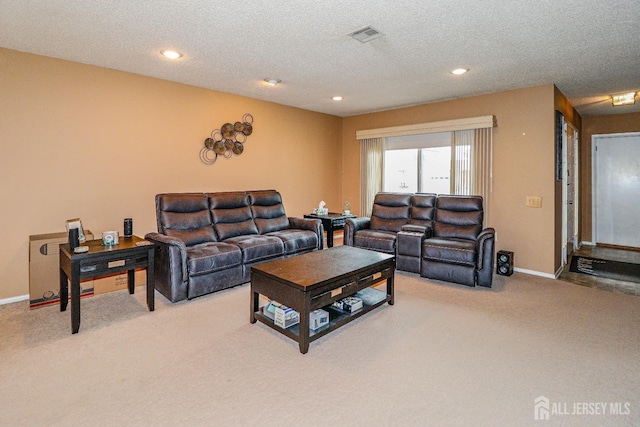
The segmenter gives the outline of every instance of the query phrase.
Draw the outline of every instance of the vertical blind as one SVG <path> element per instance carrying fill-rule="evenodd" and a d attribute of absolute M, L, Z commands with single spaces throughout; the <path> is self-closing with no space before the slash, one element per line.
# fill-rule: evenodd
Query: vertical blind
<path fill-rule="evenodd" d="M 361 185 L 360 215 L 370 217 L 372 212 L 373 202 L 376 194 L 382 190 L 382 177 L 384 153 L 384 138 L 369 138 L 361 140 L 360 151 L 361 177 L 360 181 Z"/>
<path fill-rule="evenodd" d="M 452 132 L 452 177 L 451 190 L 452 194 L 465 195 L 481 195 L 484 200 L 484 223 L 489 225 L 490 199 L 492 188 L 492 128 L 482 128 L 480 129 L 465 130 Z"/>

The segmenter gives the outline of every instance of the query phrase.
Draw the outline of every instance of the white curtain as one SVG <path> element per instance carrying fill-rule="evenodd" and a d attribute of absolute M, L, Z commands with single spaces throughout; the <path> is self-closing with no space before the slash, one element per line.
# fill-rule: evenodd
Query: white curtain
<path fill-rule="evenodd" d="M 492 190 L 492 128 L 481 128 L 472 130 L 454 131 L 452 137 L 452 177 L 451 190 L 452 194 L 469 195 L 481 195 L 484 200 L 484 221 L 485 225 L 489 224 L 490 204 L 490 198 Z"/>
<path fill-rule="evenodd" d="M 360 140 L 360 158 L 361 180 L 360 215 L 370 217 L 373 205 L 375 195 L 382 190 L 383 158 L 384 160 L 384 138 L 369 138 Z"/>

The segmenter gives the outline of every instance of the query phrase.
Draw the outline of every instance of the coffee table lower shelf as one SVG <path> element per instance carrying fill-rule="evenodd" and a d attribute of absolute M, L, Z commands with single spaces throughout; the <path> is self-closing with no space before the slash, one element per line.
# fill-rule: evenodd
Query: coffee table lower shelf
<path fill-rule="evenodd" d="M 331 306 L 321 308 L 329 313 L 329 323 L 326 325 L 315 330 L 309 330 L 309 343 L 322 337 L 330 332 L 339 328 L 384 304 L 391 301 L 391 296 L 387 295 L 386 292 L 372 288 L 367 288 L 371 292 L 375 292 L 375 296 L 369 294 L 367 300 L 363 301 L 363 308 L 351 313 L 336 308 Z M 275 324 L 273 320 L 263 314 L 264 307 L 261 307 L 259 312 L 255 312 L 255 319 L 261 322 L 275 330 L 298 342 L 300 341 L 300 323 L 294 325 L 287 328 L 283 328 Z"/>

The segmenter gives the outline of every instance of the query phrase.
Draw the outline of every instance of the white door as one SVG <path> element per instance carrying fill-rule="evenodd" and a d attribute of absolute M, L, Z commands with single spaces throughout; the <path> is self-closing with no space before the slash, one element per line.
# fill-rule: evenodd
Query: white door
<path fill-rule="evenodd" d="M 597 244 L 605 244 L 640 248 L 640 134 L 633 134 L 600 135 L 593 137 L 594 203 L 593 210 L 594 238 Z"/>

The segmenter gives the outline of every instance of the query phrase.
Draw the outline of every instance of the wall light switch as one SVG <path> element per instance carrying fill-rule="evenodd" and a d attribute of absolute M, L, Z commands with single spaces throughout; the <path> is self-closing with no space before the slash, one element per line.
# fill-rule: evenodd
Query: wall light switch
<path fill-rule="evenodd" d="M 527 196 L 526 201 L 526 205 L 527 207 L 540 208 L 542 207 L 542 197 L 538 196 Z"/>

